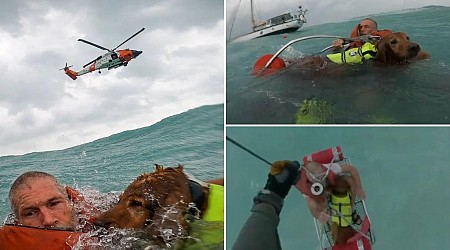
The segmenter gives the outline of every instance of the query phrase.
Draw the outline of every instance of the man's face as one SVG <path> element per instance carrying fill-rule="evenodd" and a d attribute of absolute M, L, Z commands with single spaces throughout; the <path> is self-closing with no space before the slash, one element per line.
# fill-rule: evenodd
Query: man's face
<path fill-rule="evenodd" d="M 360 24 L 360 35 L 368 35 L 378 30 L 376 28 L 374 22 L 370 20 L 362 20 Z"/>
<path fill-rule="evenodd" d="M 52 180 L 48 178 L 36 178 L 29 180 L 18 189 L 15 196 L 18 211 L 18 217 L 19 223 L 28 226 L 34 227 L 51 228 L 71 230 L 75 229 L 74 211 L 64 192 L 58 188 L 57 184 Z"/>

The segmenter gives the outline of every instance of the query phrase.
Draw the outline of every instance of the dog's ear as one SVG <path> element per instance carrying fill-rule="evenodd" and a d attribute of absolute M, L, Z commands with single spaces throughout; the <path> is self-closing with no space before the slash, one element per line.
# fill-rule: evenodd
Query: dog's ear
<path fill-rule="evenodd" d="M 178 164 L 178 166 L 176 168 L 177 170 L 182 171 L 184 170 L 184 166 L 180 164 Z"/>
<path fill-rule="evenodd" d="M 160 172 L 163 171 L 164 167 L 162 165 L 156 164 L 155 163 L 156 168 L 156 172 Z"/>
<path fill-rule="evenodd" d="M 386 61 L 386 51 L 387 47 L 386 42 L 387 39 L 381 39 L 376 45 L 377 53 L 374 59 L 374 61 L 385 63 Z"/>

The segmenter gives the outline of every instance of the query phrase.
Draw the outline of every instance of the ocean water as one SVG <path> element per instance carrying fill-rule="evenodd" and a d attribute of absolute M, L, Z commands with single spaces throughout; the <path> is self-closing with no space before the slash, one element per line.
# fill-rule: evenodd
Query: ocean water
<path fill-rule="evenodd" d="M 295 116 L 304 99 L 313 98 L 327 102 L 332 111 L 326 122 L 343 124 L 352 123 L 390 123 L 394 124 L 415 123 L 450 123 L 449 101 L 450 97 L 450 49 L 447 44 L 450 39 L 450 7 L 429 6 L 421 8 L 370 16 L 378 22 L 379 28 L 405 32 L 410 36 L 411 40 L 420 44 L 422 49 L 431 55 L 431 59 L 402 66 L 376 67 L 370 62 L 362 65 L 347 66 L 339 73 L 326 75 L 321 73 L 303 74 L 296 70 L 286 71 L 270 77 L 256 78 L 251 75 L 254 64 L 258 58 L 265 54 L 273 54 L 291 39 L 314 35 L 334 35 L 347 37 L 361 18 L 356 18 L 346 21 L 306 27 L 287 35 L 287 39 L 283 39 L 281 34 L 248 41 L 227 44 L 227 118 L 227 123 L 265 124 L 288 123 L 295 123 Z M 333 39 L 314 39 L 294 44 L 280 56 L 286 58 L 296 58 L 309 54 L 315 54 L 331 44 Z"/>
<path fill-rule="evenodd" d="M 9 188 L 14 180 L 22 173 L 33 170 L 44 171 L 52 174 L 64 184 L 73 186 L 80 190 L 87 190 L 90 192 L 84 194 L 92 197 L 93 195 L 100 196 L 110 194 L 115 198 L 139 175 L 145 172 L 153 172 L 157 163 L 166 166 L 175 166 L 183 163 L 186 172 L 202 180 L 224 177 L 223 150 L 223 125 L 224 121 L 223 104 L 200 107 L 165 119 L 151 126 L 120 133 L 85 144 L 62 150 L 32 153 L 18 156 L 8 156 L 0 157 L 0 218 L 5 218 L 10 212 L 8 197 Z"/>
<path fill-rule="evenodd" d="M 341 145 L 344 154 L 360 172 L 362 184 L 366 192 L 366 203 L 377 241 L 372 249 L 387 250 L 407 249 L 412 250 L 427 250 L 450 249 L 450 221 L 447 216 L 450 209 L 450 174 L 448 149 L 450 145 L 450 128 L 446 127 L 292 127 L 255 128 L 227 127 L 227 135 L 271 162 L 285 159 L 301 161 L 304 155 L 334 146 Z M 265 184 L 270 167 L 228 141 L 226 145 L 227 179 L 227 249 L 231 249 L 241 228 L 249 215 L 253 197 Z M 320 249 L 312 218 L 301 193 L 293 187 L 285 200 L 285 204 L 280 217 L 279 233 L 283 249 L 303 249 L 307 250 Z"/>

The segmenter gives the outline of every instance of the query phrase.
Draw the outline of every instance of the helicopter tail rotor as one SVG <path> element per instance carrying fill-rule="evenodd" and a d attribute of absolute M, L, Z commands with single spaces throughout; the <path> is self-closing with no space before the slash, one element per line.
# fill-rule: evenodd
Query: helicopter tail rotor
<path fill-rule="evenodd" d="M 73 67 L 73 65 L 68 66 L 67 62 L 66 61 L 65 67 L 58 70 L 61 70 L 59 71 L 69 69 L 71 67 Z"/>
<path fill-rule="evenodd" d="M 65 72 L 71 79 L 76 80 L 78 75 L 78 72 L 71 70 L 70 69 L 73 65 L 68 66 L 68 64 L 66 63 L 64 68 L 58 69 L 60 70 L 64 70 Z"/>

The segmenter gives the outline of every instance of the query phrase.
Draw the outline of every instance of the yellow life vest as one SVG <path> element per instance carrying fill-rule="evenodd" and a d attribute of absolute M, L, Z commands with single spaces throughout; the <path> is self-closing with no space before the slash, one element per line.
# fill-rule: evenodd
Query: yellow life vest
<path fill-rule="evenodd" d="M 191 228 L 190 236 L 191 236 L 200 240 L 191 246 L 183 247 L 186 249 L 216 249 L 223 248 L 224 238 L 224 186 L 213 184 L 206 184 L 209 188 L 208 207 L 203 215 L 202 220 L 194 221 L 190 224 Z"/>
<path fill-rule="evenodd" d="M 353 64 L 358 63 L 362 63 L 367 60 L 369 60 L 375 58 L 377 50 L 376 49 L 375 45 L 371 44 L 370 42 L 366 42 L 360 47 L 349 49 L 345 51 L 340 53 L 328 54 L 327 56 L 332 62 L 340 64 L 345 63 Z"/>
<path fill-rule="evenodd" d="M 332 222 L 334 222 L 340 227 L 345 227 L 349 226 L 352 221 L 352 215 L 351 200 L 350 193 L 347 192 L 347 195 L 344 197 L 338 197 L 332 194 L 330 200 L 330 206 L 332 210 L 332 214 L 331 218 Z"/>
<path fill-rule="evenodd" d="M 208 208 L 205 212 L 204 217 L 203 215 L 203 220 L 208 221 L 224 221 L 224 186 L 222 186 L 214 184 L 209 184 Z"/>

